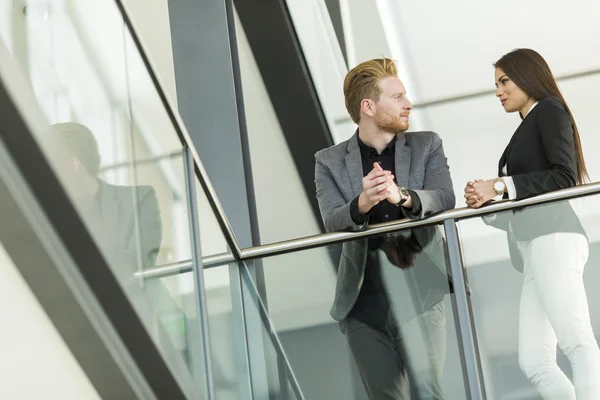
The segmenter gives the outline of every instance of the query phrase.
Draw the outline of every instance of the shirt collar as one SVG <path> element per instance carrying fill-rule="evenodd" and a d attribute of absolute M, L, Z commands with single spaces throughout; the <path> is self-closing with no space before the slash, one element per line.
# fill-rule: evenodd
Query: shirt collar
<path fill-rule="evenodd" d="M 378 156 L 377 150 L 371 147 L 362 141 L 357 134 L 358 143 L 362 154 L 366 156 Z M 394 138 L 382 152 L 380 156 L 386 156 L 394 153 L 396 139 Z"/>

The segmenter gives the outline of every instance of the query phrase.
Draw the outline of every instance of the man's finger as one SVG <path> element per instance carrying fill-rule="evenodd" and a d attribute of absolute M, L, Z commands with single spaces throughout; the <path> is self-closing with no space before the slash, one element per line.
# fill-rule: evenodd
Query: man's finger
<path fill-rule="evenodd" d="M 389 185 L 388 182 L 383 182 L 385 183 L 380 184 L 377 186 L 378 190 L 378 194 L 383 191 L 388 189 Z"/>
<path fill-rule="evenodd" d="M 385 175 L 374 179 L 373 182 L 376 182 L 377 185 L 388 182 L 393 181 L 393 178 L 390 176 L 392 175 Z"/>
<path fill-rule="evenodd" d="M 376 168 L 372 169 L 366 177 L 369 179 L 373 179 L 376 177 L 387 175 L 391 175 L 391 171 L 389 171 L 381 169 L 374 169 Z"/>
<path fill-rule="evenodd" d="M 381 191 L 386 189 L 387 187 L 386 183 L 382 183 L 384 184 L 380 184 L 371 188 L 366 191 L 367 195 L 370 196 L 378 195 Z"/>
<path fill-rule="evenodd" d="M 381 176 L 373 178 L 374 179 L 366 179 L 366 180 L 363 185 L 363 189 L 366 190 L 370 189 L 381 184 L 386 182 L 390 180 L 390 175 L 381 175 Z"/>

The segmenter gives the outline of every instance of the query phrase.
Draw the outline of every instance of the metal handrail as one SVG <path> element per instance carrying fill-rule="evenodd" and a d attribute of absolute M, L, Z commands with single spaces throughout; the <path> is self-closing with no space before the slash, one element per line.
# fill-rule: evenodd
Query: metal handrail
<path fill-rule="evenodd" d="M 375 236 L 390 232 L 440 224 L 449 219 L 462 220 L 500 212 L 504 212 L 558 201 L 600 194 L 600 182 L 598 182 L 552 192 L 522 200 L 516 201 L 506 200 L 495 202 L 479 209 L 466 208 L 460 208 L 447 211 L 422 219 L 414 220 L 406 219 L 368 226 L 365 230 L 356 232 L 338 232 L 314 235 L 296 239 L 242 249 L 238 260 L 231 253 L 225 253 L 204 257 L 202 261 L 204 269 L 242 260 L 248 260 L 277 255 L 329 245 L 357 239 Z M 160 266 L 135 274 L 140 278 L 163 277 L 179 273 L 191 271 L 191 260 L 186 260 L 173 264 Z"/>
<path fill-rule="evenodd" d="M 146 279 L 153 278 L 162 278 L 192 271 L 192 259 L 188 259 L 166 264 L 165 264 L 134 273 L 135 278 L 142 278 Z M 208 256 L 202 258 L 202 266 L 206 269 L 231 263 L 236 261 L 236 258 L 230 253 L 221 253 Z"/>

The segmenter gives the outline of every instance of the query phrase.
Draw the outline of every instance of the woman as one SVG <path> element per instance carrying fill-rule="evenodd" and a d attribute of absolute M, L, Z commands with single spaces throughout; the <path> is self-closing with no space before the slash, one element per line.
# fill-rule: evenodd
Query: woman
<path fill-rule="evenodd" d="M 518 268 L 522 264 L 524 275 L 520 305 L 519 340 L 519 365 L 544 399 L 600 399 L 600 352 L 591 326 L 587 300 L 582 275 L 589 251 L 587 237 L 579 220 L 568 201 L 536 206 L 485 218 L 487 224 L 507 231 L 513 264 Z M 499 161 L 498 178 L 468 182 L 465 191 L 466 202 L 470 207 L 477 208 L 498 196 L 517 200 L 581 184 L 588 178 L 577 127 L 572 115 L 545 60 L 535 51 L 528 49 L 517 49 L 507 54 L 494 64 L 495 69 L 496 95 L 507 113 L 519 112 L 522 120 Z M 569 359 L 573 368 L 574 386 L 556 364 L 556 349 L 557 343 Z"/>

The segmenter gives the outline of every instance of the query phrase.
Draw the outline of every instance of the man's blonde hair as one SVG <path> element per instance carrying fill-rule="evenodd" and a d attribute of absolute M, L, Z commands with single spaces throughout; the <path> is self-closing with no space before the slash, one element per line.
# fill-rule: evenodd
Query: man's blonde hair
<path fill-rule="evenodd" d="M 351 69 L 346 76 L 344 82 L 344 88 L 345 104 L 348 112 L 355 123 L 358 124 L 360 120 L 361 101 L 366 98 L 374 101 L 378 101 L 381 94 L 381 89 L 379 85 L 379 81 L 388 77 L 397 77 L 397 67 L 394 61 L 388 58 L 379 58 L 363 62 Z"/>

